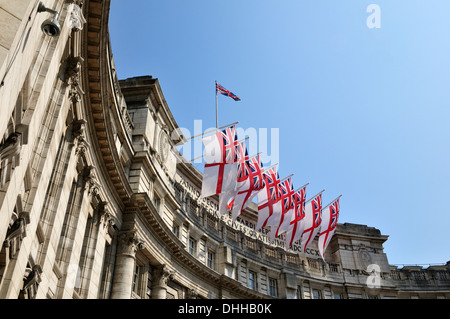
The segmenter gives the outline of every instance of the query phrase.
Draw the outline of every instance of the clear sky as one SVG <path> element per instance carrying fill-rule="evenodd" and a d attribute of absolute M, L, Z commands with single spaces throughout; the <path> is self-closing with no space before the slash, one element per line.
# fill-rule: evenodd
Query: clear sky
<path fill-rule="evenodd" d="M 267 129 L 269 143 L 272 128 L 279 129 L 278 161 L 281 178 L 293 174 L 294 188 L 309 182 L 307 198 L 324 189 L 323 200 L 325 205 L 342 193 L 339 221 L 367 225 L 376 228 L 389 237 L 384 246 L 390 264 L 439 264 L 450 260 L 450 80 L 450 0 L 278 0 L 208 0 L 142 0 L 124 1 L 114 0 L 111 5 L 110 30 L 113 52 L 119 79 L 147 75 L 158 78 L 167 102 L 179 126 L 194 132 L 194 120 L 202 120 L 203 129 L 215 126 L 215 80 L 242 99 L 238 102 L 222 95 L 218 97 L 220 125 L 236 122 L 244 129 Z M 370 28 L 367 22 L 368 17 L 370 22 L 380 22 L 379 28 Z M 380 10 L 367 12 L 369 4 L 376 4 Z"/>

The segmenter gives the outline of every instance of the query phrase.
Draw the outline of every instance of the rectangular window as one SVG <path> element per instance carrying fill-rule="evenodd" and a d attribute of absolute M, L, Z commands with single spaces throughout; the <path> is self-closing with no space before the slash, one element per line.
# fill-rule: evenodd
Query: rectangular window
<path fill-rule="evenodd" d="M 136 264 L 134 273 L 133 278 L 133 288 L 132 288 L 134 293 L 137 293 L 139 280 L 139 266 L 137 265 Z"/>
<path fill-rule="evenodd" d="M 249 271 L 249 279 L 248 277 L 249 283 L 249 288 L 254 289 L 252 290 L 257 290 L 257 274 L 255 272 L 251 271 Z"/>
<path fill-rule="evenodd" d="M 301 288 L 299 287 L 297 287 L 296 292 L 296 299 L 301 299 Z"/>
<path fill-rule="evenodd" d="M 207 257 L 207 265 L 209 268 L 214 269 L 214 254 L 213 252 L 208 250 Z"/>
<path fill-rule="evenodd" d="M 152 272 L 150 271 L 146 274 L 148 274 L 147 285 L 146 293 L 147 297 L 147 299 L 151 299 L 152 282 Z"/>
<path fill-rule="evenodd" d="M 277 295 L 277 283 L 276 279 L 270 278 L 269 279 L 269 295 L 273 297 L 276 297 Z"/>
<path fill-rule="evenodd" d="M 173 223 L 172 229 L 173 235 L 174 233 L 176 237 L 179 238 L 179 226 L 178 226 L 174 224 Z"/>
<path fill-rule="evenodd" d="M 334 293 L 334 299 L 342 299 L 342 295 L 338 293 Z"/>
<path fill-rule="evenodd" d="M 157 211 L 159 211 L 160 205 L 160 200 L 159 196 L 155 193 L 153 195 L 153 203 Z"/>
<path fill-rule="evenodd" d="M 196 242 L 191 236 L 189 239 L 189 252 L 191 255 L 195 255 L 196 251 Z"/>
<path fill-rule="evenodd" d="M 313 299 L 322 299 L 322 295 L 320 290 L 316 289 L 313 289 Z"/>

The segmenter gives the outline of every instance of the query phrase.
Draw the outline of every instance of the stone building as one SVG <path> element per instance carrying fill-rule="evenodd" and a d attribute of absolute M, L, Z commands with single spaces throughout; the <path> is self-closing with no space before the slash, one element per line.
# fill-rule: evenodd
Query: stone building
<path fill-rule="evenodd" d="M 148 76 L 117 80 L 108 31 L 109 0 L 18 0 L 0 2 L 0 99 L 1 103 L 0 132 L 0 292 L 1 299 L 86 298 L 139 298 L 143 299 L 236 298 L 450 298 L 450 265 L 398 268 L 390 265 L 382 247 L 388 237 L 375 228 L 357 224 L 340 224 L 323 261 L 314 247 L 301 254 L 297 245 L 286 251 L 282 238 L 271 243 L 264 231 L 255 231 L 257 211 L 253 204 L 233 223 L 229 215 L 218 216 L 216 197 L 199 200 L 202 176 L 195 167 L 180 160 L 174 144 L 183 141 L 157 79 Z"/>

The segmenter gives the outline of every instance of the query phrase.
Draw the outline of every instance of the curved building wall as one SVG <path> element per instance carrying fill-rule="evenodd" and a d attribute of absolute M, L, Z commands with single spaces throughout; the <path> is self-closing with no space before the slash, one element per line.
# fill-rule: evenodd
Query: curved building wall
<path fill-rule="evenodd" d="M 426 269 L 410 268 L 400 269 L 390 266 L 382 247 L 388 237 L 375 228 L 356 224 L 339 224 L 323 261 L 319 256 L 316 243 L 303 254 L 296 245 L 286 251 L 282 238 L 271 243 L 265 231 L 255 231 L 257 209 L 252 203 L 234 223 L 229 215 L 218 216 L 217 197 L 199 199 L 202 175 L 195 167 L 182 161 L 174 146 L 184 138 L 177 135 L 177 125 L 166 102 L 158 80 L 149 76 L 117 80 L 108 31 L 109 1 L 80 1 L 44 0 L 45 6 L 58 12 L 61 32 L 56 38 L 45 35 L 39 26 L 53 14 L 38 11 L 39 1 L 19 0 L 0 4 L 0 25 L 10 30 L 9 36 L 0 36 L 0 97 L 2 115 L 0 119 L 0 226 L 0 298 L 139 298 L 143 299 L 236 298 L 426 298 L 450 298 L 449 265 Z"/>

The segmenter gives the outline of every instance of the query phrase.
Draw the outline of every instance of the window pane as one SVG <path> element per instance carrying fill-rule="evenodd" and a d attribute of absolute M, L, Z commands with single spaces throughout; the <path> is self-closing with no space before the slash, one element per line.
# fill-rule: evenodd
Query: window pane
<path fill-rule="evenodd" d="M 251 271 L 249 271 L 249 288 L 252 288 L 250 289 L 256 290 L 256 273 Z"/>
<path fill-rule="evenodd" d="M 277 289 L 276 280 L 271 278 L 269 278 L 269 295 L 273 297 L 276 297 L 276 293 Z"/>
<path fill-rule="evenodd" d="M 321 299 L 321 291 L 316 289 L 313 289 L 313 298 L 316 299 Z"/>

